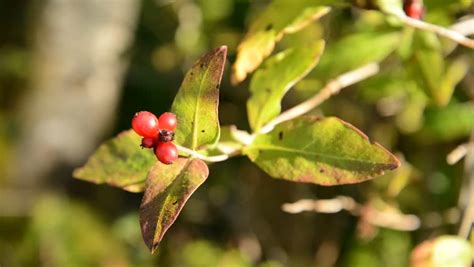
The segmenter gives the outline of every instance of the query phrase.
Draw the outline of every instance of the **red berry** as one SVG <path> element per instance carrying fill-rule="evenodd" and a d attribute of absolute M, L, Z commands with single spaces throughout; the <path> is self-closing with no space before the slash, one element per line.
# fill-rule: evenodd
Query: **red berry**
<path fill-rule="evenodd" d="M 157 139 L 153 138 L 145 137 L 147 138 L 142 138 L 141 147 L 146 148 L 151 148 L 155 146 L 155 140 Z"/>
<path fill-rule="evenodd" d="M 133 119 L 132 120 L 132 127 L 137 134 L 143 137 L 150 138 L 154 138 L 158 135 L 159 129 L 159 122 L 155 115 L 153 113 L 146 111 L 142 111 L 135 114 Z"/>
<path fill-rule="evenodd" d="M 161 115 L 160 115 L 159 119 L 160 129 L 163 130 L 173 131 L 176 129 L 177 121 L 175 114 L 168 112 L 166 112 Z"/>
<path fill-rule="evenodd" d="M 424 9 L 422 1 L 418 0 L 412 0 L 408 1 L 405 1 L 404 8 L 404 10 L 407 16 L 416 19 L 421 19 L 423 15 L 424 11 Z"/>
<path fill-rule="evenodd" d="M 178 157 L 178 151 L 176 146 L 171 142 L 158 142 L 158 144 L 155 149 L 155 154 L 159 161 L 165 164 L 170 164 L 174 162 Z"/>

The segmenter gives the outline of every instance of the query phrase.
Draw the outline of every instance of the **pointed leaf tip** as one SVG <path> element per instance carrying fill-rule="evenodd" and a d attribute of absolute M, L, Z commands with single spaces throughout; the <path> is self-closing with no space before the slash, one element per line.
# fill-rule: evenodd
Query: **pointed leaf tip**
<path fill-rule="evenodd" d="M 378 144 L 370 141 L 365 134 L 353 126 L 337 118 L 330 117 L 326 118 L 319 118 L 308 116 L 304 116 L 284 123 L 274 128 L 270 133 L 257 136 L 253 143 L 244 150 L 245 154 L 264 171 L 273 177 L 298 182 L 311 183 L 328 186 L 358 183 L 368 180 L 382 174 L 388 170 L 392 170 L 401 165 L 396 157 Z"/>
<path fill-rule="evenodd" d="M 176 115 L 178 119 L 178 124 L 175 137 L 177 143 L 192 149 L 197 149 L 202 146 L 214 144 L 218 139 L 220 132 L 220 127 L 218 117 L 219 89 L 226 60 L 227 50 L 227 46 L 222 46 L 204 55 L 198 60 L 195 63 L 187 73 L 175 98 L 171 109 Z"/>
<path fill-rule="evenodd" d="M 295 0 L 291 1 L 285 0 L 275 0 L 266 9 L 252 24 L 248 32 L 237 48 L 237 56 L 232 68 L 231 83 L 236 85 L 245 80 L 248 75 L 258 68 L 262 61 L 270 55 L 274 49 L 277 42 L 281 40 L 285 34 L 295 33 L 326 14 L 330 11 L 330 7 L 322 5 L 321 1 L 305 0 Z"/>
<path fill-rule="evenodd" d="M 156 250 L 165 233 L 175 221 L 188 199 L 201 184 L 205 181 L 208 176 L 209 172 L 207 165 L 202 161 L 198 159 L 188 159 L 180 158 L 171 165 L 165 165 L 158 162 L 150 171 L 148 177 L 144 194 L 140 208 L 140 224 L 143 238 L 146 244 L 152 253 Z"/>

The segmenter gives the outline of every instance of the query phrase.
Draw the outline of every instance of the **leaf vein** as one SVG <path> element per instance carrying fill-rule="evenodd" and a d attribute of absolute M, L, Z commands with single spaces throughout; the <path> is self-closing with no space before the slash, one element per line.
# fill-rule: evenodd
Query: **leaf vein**
<path fill-rule="evenodd" d="M 389 165 L 389 164 L 373 162 L 374 161 L 362 160 L 357 158 L 343 157 L 321 153 L 311 151 L 294 149 L 286 147 L 277 146 L 265 145 L 259 145 L 255 146 L 252 146 L 252 149 L 256 149 L 256 150 L 260 149 L 265 150 L 271 150 L 282 151 L 292 153 L 296 153 L 311 156 L 318 156 L 335 160 L 352 161 L 357 162 L 374 165 Z"/>
<path fill-rule="evenodd" d="M 194 122 L 193 126 L 192 141 L 192 145 L 191 147 L 193 150 L 196 149 L 197 143 L 197 138 L 198 120 L 199 116 L 198 115 L 198 111 L 200 107 L 199 103 L 201 98 L 202 90 L 204 81 L 205 81 L 208 74 L 210 68 L 209 65 L 208 65 L 201 79 L 199 86 L 198 94 L 196 100 L 194 116 L 193 120 Z"/>

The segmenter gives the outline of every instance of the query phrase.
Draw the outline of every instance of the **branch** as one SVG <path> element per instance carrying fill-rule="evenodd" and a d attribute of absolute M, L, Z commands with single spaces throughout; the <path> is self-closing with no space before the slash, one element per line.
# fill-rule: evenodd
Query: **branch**
<path fill-rule="evenodd" d="M 446 159 L 448 164 L 453 165 L 455 164 L 463 158 L 465 157 L 468 151 L 469 144 L 467 143 L 463 144 L 462 144 L 457 147 L 447 155 Z"/>
<path fill-rule="evenodd" d="M 474 34 L 474 18 L 471 17 L 471 18 L 458 22 L 455 24 L 449 27 L 450 30 L 457 32 L 466 36 L 468 36 Z"/>
<path fill-rule="evenodd" d="M 345 210 L 349 212 L 354 215 L 358 215 L 360 212 L 361 205 L 354 201 L 352 198 L 344 196 L 339 196 L 332 199 L 323 199 L 319 200 L 303 199 L 293 203 L 286 203 L 282 205 L 282 210 L 288 213 L 294 214 L 299 213 L 306 211 L 314 211 L 320 213 L 336 213 Z"/>
<path fill-rule="evenodd" d="M 263 134 L 271 131 L 277 124 L 293 119 L 310 111 L 332 96 L 340 92 L 340 90 L 351 85 L 377 74 L 379 70 L 379 65 L 376 63 L 370 63 L 359 68 L 343 74 L 327 83 L 316 95 L 309 99 L 292 108 L 287 110 L 261 128 L 259 132 Z"/>
<path fill-rule="evenodd" d="M 305 211 L 314 211 L 320 213 L 336 213 L 342 210 L 345 210 L 355 216 L 360 216 L 361 219 L 375 226 L 393 229 L 403 231 L 412 231 L 418 229 L 420 226 L 420 220 L 416 215 L 408 214 L 403 214 L 394 209 L 379 210 L 374 208 L 369 204 L 365 205 L 358 203 L 350 197 L 343 196 L 339 196 L 333 199 L 315 200 L 305 199 L 292 203 L 287 203 L 282 206 L 282 210 L 289 213 L 299 213 Z"/>
<path fill-rule="evenodd" d="M 474 49 L 474 40 L 468 38 L 459 32 L 451 30 L 447 28 L 436 25 L 420 20 L 412 18 L 407 16 L 401 12 L 390 12 L 389 14 L 397 17 L 400 21 L 406 25 L 422 30 L 432 32 L 449 39 L 461 45 L 465 46 L 469 48 Z"/>
<path fill-rule="evenodd" d="M 192 157 L 200 159 L 209 162 L 219 162 L 224 161 L 234 156 L 238 155 L 241 151 L 236 151 L 232 153 L 213 156 L 207 156 L 203 155 L 198 152 L 182 146 L 176 145 L 179 151 L 184 153 Z"/>

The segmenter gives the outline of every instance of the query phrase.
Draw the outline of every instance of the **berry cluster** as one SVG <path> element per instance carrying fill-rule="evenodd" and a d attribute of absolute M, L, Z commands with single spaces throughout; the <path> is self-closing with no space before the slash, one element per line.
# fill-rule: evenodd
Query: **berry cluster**
<path fill-rule="evenodd" d="M 153 148 L 156 156 L 159 161 L 165 164 L 172 164 L 178 157 L 178 151 L 176 146 L 172 142 L 174 139 L 174 131 L 176 128 L 177 123 L 176 116 L 172 113 L 168 112 L 164 113 L 158 118 L 152 113 L 147 111 L 142 111 L 135 114 L 132 120 L 132 128 L 137 134 L 143 137 L 142 139 L 141 146 L 145 148 Z"/>

